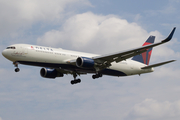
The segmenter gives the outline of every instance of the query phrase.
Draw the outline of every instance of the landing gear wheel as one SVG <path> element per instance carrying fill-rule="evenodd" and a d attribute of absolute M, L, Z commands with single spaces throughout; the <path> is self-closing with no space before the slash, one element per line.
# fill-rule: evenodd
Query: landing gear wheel
<path fill-rule="evenodd" d="M 17 68 L 16 67 L 15 72 L 19 72 L 20 70 L 21 69 Z"/>
<path fill-rule="evenodd" d="M 91 76 L 93 77 L 91 78 L 95 79 L 103 76 L 101 75 L 103 74 L 99 73 Z"/>
<path fill-rule="evenodd" d="M 72 80 L 71 83 L 72 85 L 75 84 L 74 80 Z"/>
<path fill-rule="evenodd" d="M 76 82 L 79 83 L 81 82 L 81 79 L 77 79 Z"/>
<path fill-rule="evenodd" d="M 76 84 L 81 82 L 81 79 L 74 79 L 76 80 L 72 80 L 71 82 L 72 86 L 74 84 Z"/>
<path fill-rule="evenodd" d="M 96 75 L 92 75 L 92 78 L 95 79 L 98 77 Z"/>
<path fill-rule="evenodd" d="M 70 83 L 73 85 L 74 84 L 80 83 L 81 81 L 81 79 L 76 79 L 77 75 L 77 73 L 75 72 L 73 73 L 74 81 L 73 79 Z"/>

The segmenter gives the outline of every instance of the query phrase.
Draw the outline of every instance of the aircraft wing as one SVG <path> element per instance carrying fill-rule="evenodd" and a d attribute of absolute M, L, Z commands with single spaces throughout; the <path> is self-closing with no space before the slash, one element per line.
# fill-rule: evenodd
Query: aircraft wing
<path fill-rule="evenodd" d="M 133 49 L 121 52 L 116 52 L 118 53 L 104 55 L 91 58 L 96 62 L 96 63 L 102 66 L 102 65 L 107 67 L 112 65 L 110 64 L 113 62 L 119 62 L 125 60 L 134 56 L 142 53 L 146 51 L 150 48 L 152 48 L 159 45 L 163 44 L 171 40 L 175 31 L 176 27 L 175 26 L 171 32 L 168 37 L 160 42 L 148 45 Z"/>

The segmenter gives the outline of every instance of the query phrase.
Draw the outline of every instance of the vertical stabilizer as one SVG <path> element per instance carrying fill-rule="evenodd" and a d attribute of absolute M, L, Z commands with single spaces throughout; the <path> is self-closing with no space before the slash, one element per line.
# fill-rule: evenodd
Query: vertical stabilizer
<path fill-rule="evenodd" d="M 149 65 L 150 58 L 152 53 L 152 48 L 149 48 L 147 51 L 139 55 L 134 56 L 132 59 L 132 60 L 137 61 L 143 63 L 147 65 Z M 156 36 L 150 36 L 142 46 L 144 46 L 154 43 L 155 37 Z"/>

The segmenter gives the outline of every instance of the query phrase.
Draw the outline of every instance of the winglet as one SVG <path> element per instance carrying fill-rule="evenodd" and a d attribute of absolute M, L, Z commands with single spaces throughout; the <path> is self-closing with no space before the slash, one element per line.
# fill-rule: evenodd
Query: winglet
<path fill-rule="evenodd" d="M 171 40 L 176 29 L 176 28 L 175 26 L 169 35 L 166 39 L 162 40 L 163 44 L 165 42 L 167 42 Z"/>

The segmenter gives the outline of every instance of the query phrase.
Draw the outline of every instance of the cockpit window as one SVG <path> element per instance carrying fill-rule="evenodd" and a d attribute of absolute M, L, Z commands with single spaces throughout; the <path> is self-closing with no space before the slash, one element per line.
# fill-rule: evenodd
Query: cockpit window
<path fill-rule="evenodd" d="M 15 47 L 13 46 L 9 47 L 5 48 L 7 49 L 15 49 Z"/>

